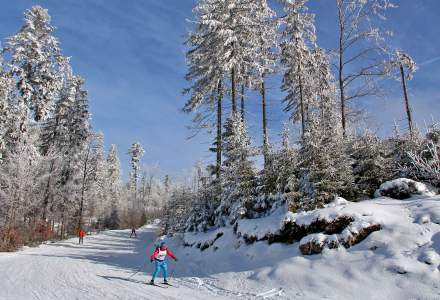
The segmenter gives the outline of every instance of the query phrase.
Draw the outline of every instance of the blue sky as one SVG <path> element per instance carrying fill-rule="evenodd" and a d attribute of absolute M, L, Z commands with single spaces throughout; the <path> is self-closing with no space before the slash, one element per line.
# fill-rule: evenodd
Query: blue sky
<path fill-rule="evenodd" d="M 191 117 L 179 111 L 186 99 L 181 94 L 183 88 L 187 86 L 184 77 L 186 71 L 183 42 L 191 24 L 187 21 L 192 18 L 191 12 L 196 0 L 46 0 L 42 1 L 14 0 L 0 3 L 0 36 L 2 40 L 16 32 L 21 27 L 24 10 L 36 4 L 49 9 L 53 25 L 57 28 L 55 35 L 60 41 L 64 54 L 72 57 L 71 63 L 76 73 L 84 77 L 89 94 L 94 129 L 104 131 L 107 147 L 111 143 L 117 144 L 124 167 L 124 174 L 128 174 L 128 159 L 127 150 L 132 142 L 140 141 L 146 150 L 143 162 L 148 165 L 160 165 L 161 172 L 180 178 L 199 159 L 207 163 L 215 157 L 207 151 L 211 139 L 204 134 L 188 140 L 190 133 L 185 127 L 190 124 Z M 409 84 L 415 119 L 420 127 L 432 117 L 440 121 L 440 0 L 403 0 L 394 2 L 400 7 L 390 12 L 387 27 L 396 33 L 390 42 L 394 46 L 403 49 L 412 55 L 421 68 Z M 386 81 L 387 94 L 379 99 L 370 99 L 363 104 L 369 114 L 369 125 L 384 136 L 391 132 L 394 120 L 405 127 L 401 90 L 398 82 Z M 334 1 L 326 0 L 310 0 L 310 9 L 317 15 L 318 43 L 325 48 L 334 48 L 336 41 L 336 25 Z M 286 116 L 282 111 L 279 81 L 272 79 L 269 84 L 269 121 L 271 138 L 275 141 Z M 260 107 L 257 99 L 249 99 L 249 126 L 257 145 L 260 141 Z"/>

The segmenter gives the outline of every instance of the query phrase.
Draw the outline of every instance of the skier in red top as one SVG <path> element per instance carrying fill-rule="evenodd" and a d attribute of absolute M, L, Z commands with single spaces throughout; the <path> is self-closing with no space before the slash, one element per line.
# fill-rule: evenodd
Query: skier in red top
<path fill-rule="evenodd" d="M 79 231 L 79 244 L 83 244 L 83 239 L 86 234 L 84 230 L 81 228 Z"/>
<path fill-rule="evenodd" d="M 151 256 L 150 259 L 151 262 L 155 261 L 155 270 L 152 275 L 152 280 L 151 278 L 150 284 L 154 285 L 154 281 L 156 277 L 160 272 L 161 268 L 163 270 L 164 280 L 164 284 L 168 284 L 167 278 L 168 272 L 167 263 L 165 259 L 167 255 L 174 259 L 176 261 L 178 260 L 173 253 L 169 250 L 167 248 L 165 245 L 165 241 L 161 241 L 160 244 L 155 250 Z"/>

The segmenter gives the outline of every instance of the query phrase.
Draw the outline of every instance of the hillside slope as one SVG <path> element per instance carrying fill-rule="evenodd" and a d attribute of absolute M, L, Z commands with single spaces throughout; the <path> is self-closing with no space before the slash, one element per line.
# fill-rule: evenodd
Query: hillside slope
<path fill-rule="evenodd" d="M 207 250 L 201 251 L 193 246 L 179 250 L 179 255 L 185 258 L 187 268 L 180 269 L 179 276 L 190 276 L 195 273 L 203 279 L 209 277 L 208 283 L 222 289 L 236 293 L 274 291 L 281 290 L 276 299 L 440 299 L 439 269 L 440 257 L 440 197 L 417 197 L 406 200 L 396 200 L 384 197 L 357 203 L 343 202 L 306 215 L 294 216 L 287 214 L 289 218 L 296 217 L 304 222 L 314 216 L 327 218 L 338 215 L 354 216 L 379 223 L 383 229 L 372 233 L 362 242 L 347 249 L 341 246 L 337 249 L 326 249 L 319 255 L 302 255 L 299 250 L 299 243 L 269 245 L 265 240 L 248 245 L 234 235 L 231 229 L 221 229 L 207 234 L 187 234 L 175 238 L 175 243 L 197 243 L 212 242 L 220 230 L 223 234 Z M 277 213 L 264 219 L 252 220 L 238 226 L 238 232 L 242 228 L 261 236 L 277 227 L 287 217 Z"/>

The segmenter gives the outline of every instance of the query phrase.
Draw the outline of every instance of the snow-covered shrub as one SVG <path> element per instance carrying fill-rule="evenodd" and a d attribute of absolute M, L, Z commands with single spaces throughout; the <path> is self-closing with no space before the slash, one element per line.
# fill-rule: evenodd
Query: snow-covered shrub
<path fill-rule="evenodd" d="M 346 205 L 349 203 L 346 199 L 337 196 L 332 202 L 327 205 L 327 207 L 334 207 Z"/>
<path fill-rule="evenodd" d="M 408 154 L 411 159 L 411 162 L 413 167 L 413 171 L 417 176 L 418 178 L 422 178 L 430 182 L 436 186 L 440 187 L 440 146 L 435 144 L 431 140 L 427 144 L 425 149 L 420 153 L 416 153 L 412 152 Z"/>
<path fill-rule="evenodd" d="M 423 147 L 424 141 L 425 141 L 422 135 L 418 130 L 414 130 L 412 134 L 399 134 L 397 131 L 392 138 L 386 140 L 385 143 L 389 148 L 390 154 L 391 166 L 392 178 L 401 178 L 403 177 L 412 179 L 417 180 L 417 176 L 414 171 L 412 161 L 410 157 L 409 153 L 420 153 Z"/>
<path fill-rule="evenodd" d="M 405 199 L 409 198 L 414 195 L 421 195 L 432 196 L 433 194 L 428 188 L 425 184 L 410 179 L 404 178 L 400 178 L 394 180 L 388 181 L 384 183 L 377 189 L 375 193 L 375 197 L 379 197 L 384 196 L 396 199 Z"/>
<path fill-rule="evenodd" d="M 433 124 L 426 135 L 426 139 L 423 145 L 419 151 L 409 151 L 408 155 L 410 159 L 410 166 L 406 166 L 410 173 L 420 180 L 429 182 L 435 186 L 440 187 L 440 129 L 437 124 Z"/>

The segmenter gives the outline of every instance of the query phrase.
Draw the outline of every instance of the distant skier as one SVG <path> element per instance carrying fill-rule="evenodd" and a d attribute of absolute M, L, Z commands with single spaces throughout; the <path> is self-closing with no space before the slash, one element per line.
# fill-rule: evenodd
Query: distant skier
<path fill-rule="evenodd" d="M 137 238 L 136 230 L 134 226 L 131 231 L 130 237 L 130 239 L 133 235 Z"/>
<path fill-rule="evenodd" d="M 83 240 L 85 235 L 86 235 L 85 231 L 81 228 L 79 231 L 79 244 L 83 244 Z"/>
<path fill-rule="evenodd" d="M 155 270 L 152 275 L 152 280 L 151 278 L 150 284 L 154 285 L 154 281 L 156 277 L 160 272 L 161 268 L 162 269 L 164 278 L 164 284 L 168 284 L 167 278 L 168 272 L 167 264 L 166 259 L 165 261 L 167 255 L 174 259 L 175 261 L 179 261 L 178 260 L 173 253 L 169 250 L 167 248 L 165 245 L 165 241 L 161 240 L 159 245 L 155 250 L 151 256 L 150 259 L 151 262 L 155 261 Z"/>

